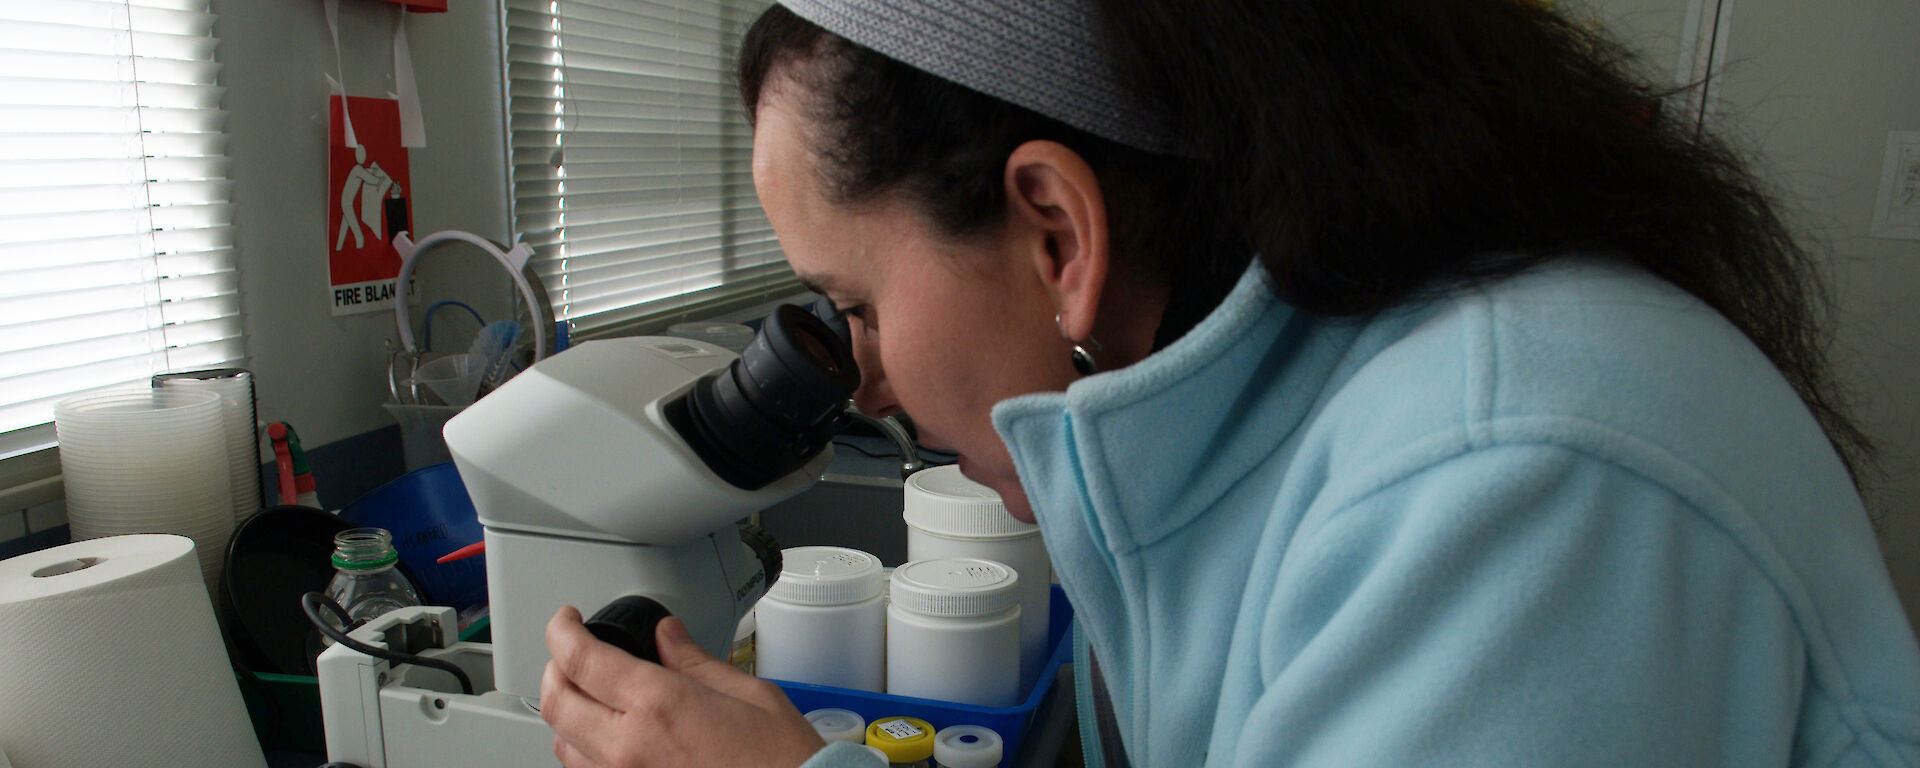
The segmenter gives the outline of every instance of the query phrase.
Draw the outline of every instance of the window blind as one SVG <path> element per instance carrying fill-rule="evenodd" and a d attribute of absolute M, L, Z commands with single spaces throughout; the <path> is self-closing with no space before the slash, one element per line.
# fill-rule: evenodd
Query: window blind
<path fill-rule="evenodd" d="M 506 56 L 515 228 L 536 251 L 531 264 L 549 292 L 556 315 L 580 335 L 658 323 L 728 302 L 763 300 L 798 290 L 752 189 L 750 136 L 731 71 L 740 36 L 769 0 L 506 0 Z"/>
<path fill-rule="evenodd" d="M 51 406 L 67 395 L 143 382 L 154 373 L 237 364 L 244 356 L 230 224 L 231 206 L 213 16 L 207 0 L 36 0 L 0 4 L 0 458 L 52 445 Z"/>

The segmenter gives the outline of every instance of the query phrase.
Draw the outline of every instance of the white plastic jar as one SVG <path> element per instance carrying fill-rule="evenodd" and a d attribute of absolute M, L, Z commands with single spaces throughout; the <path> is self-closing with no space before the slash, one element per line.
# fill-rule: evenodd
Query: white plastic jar
<path fill-rule="evenodd" d="M 935 736 L 934 755 L 936 768 L 998 768 L 1002 760 L 1004 748 L 1003 742 L 998 733 L 987 727 L 977 725 L 963 724 L 940 729 Z"/>
<path fill-rule="evenodd" d="M 756 607 L 755 673 L 763 678 L 880 692 L 885 688 L 886 624 L 879 559 L 862 551 L 839 547 L 812 546 L 783 549 L 782 572 Z"/>
<path fill-rule="evenodd" d="M 1052 571 L 1051 562 L 1037 526 L 1013 519 L 995 490 L 964 477 L 956 465 L 945 465 L 916 472 L 905 483 L 903 518 L 907 525 L 908 561 L 957 557 L 980 558 L 1002 563 L 1014 569 L 1019 577 L 1018 595 L 1021 606 L 1021 691 L 1029 689 L 1047 661 Z"/>
<path fill-rule="evenodd" d="M 861 744 L 865 743 L 867 723 L 858 713 L 842 708 L 823 708 L 809 711 L 803 715 L 813 726 L 818 734 L 827 742 L 842 741 Z"/>
<path fill-rule="evenodd" d="M 887 693 L 992 707 L 1005 707 L 1017 703 L 1019 689 L 1021 608 L 1017 592 L 1019 577 L 1010 567 L 994 561 L 972 558 L 945 558 L 907 562 L 893 571 L 887 613 Z"/>

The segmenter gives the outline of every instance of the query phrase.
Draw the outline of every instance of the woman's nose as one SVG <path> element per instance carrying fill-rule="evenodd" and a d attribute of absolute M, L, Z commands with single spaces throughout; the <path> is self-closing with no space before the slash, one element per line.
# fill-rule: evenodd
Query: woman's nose
<path fill-rule="evenodd" d="M 869 386 L 863 376 L 863 385 L 854 393 L 854 403 L 861 413 L 877 418 L 884 418 L 902 411 L 893 397 L 889 387 L 883 382 Z"/>
<path fill-rule="evenodd" d="M 857 334 L 854 346 L 855 359 L 860 369 L 860 383 L 853 396 L 855 406 L 862 413 L 877 418 L 883 418 L 901 411 L 888 380 L 872 345 L 860 343 Z"/>

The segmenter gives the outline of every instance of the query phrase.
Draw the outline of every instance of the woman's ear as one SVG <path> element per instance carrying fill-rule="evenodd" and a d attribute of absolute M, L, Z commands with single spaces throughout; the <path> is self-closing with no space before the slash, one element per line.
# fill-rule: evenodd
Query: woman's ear
<path fill-rule="evenodd" d="M 1057 142 L 1037 140 L 1022 144 L 1009 154 L 1004 177 L 1011 240 L 1027 253 L 1029 263 L 1057 302 L 1061 332 L 1071 339 L 1084 340 L 1092 334 L 1101 296 L 1109 275 L 1110 260 L 1105 203 L 1095 173 L 1080 155 Z"/>

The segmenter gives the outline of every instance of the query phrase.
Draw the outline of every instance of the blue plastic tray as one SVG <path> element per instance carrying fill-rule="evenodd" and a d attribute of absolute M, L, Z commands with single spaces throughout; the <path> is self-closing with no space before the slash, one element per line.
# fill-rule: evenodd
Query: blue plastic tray
<path fill-rule="evenodd" d="M 879 718 L 903 715 L 923 719 L 938 729 L 960 724 L 978 725 L 993 729 L 1003 739 L 1003 764 L 1011 764 L 1035 712 L 1056 679 L 1061 666 L 1070 660 L 1072 652 L 1069 632 L 1073 611 L 1059 586 L 1051 586 L 1048 647 L 1053 650 L 1030 691 L 1020 703 L 1009 707 L 987 707 L 834 687 L 774 680 L 801 712 L 824 708 L 842 708 L 858 713 L 870 723 Z"/>
<path fill-rule="evenodd" d="M 342 509 L 339 516 L 355 524 L 388 529 L 399 556 L 423 593 L 426 604 L 451 606 L 461 611 L 487 601 L 484 559 L 471 558 L 440 564 L 436 559 L 466 545 L 482 540 L 482 529 L 475 510 L 453 463 L 445 462 L 416 469 L 369 492 Z"/>

